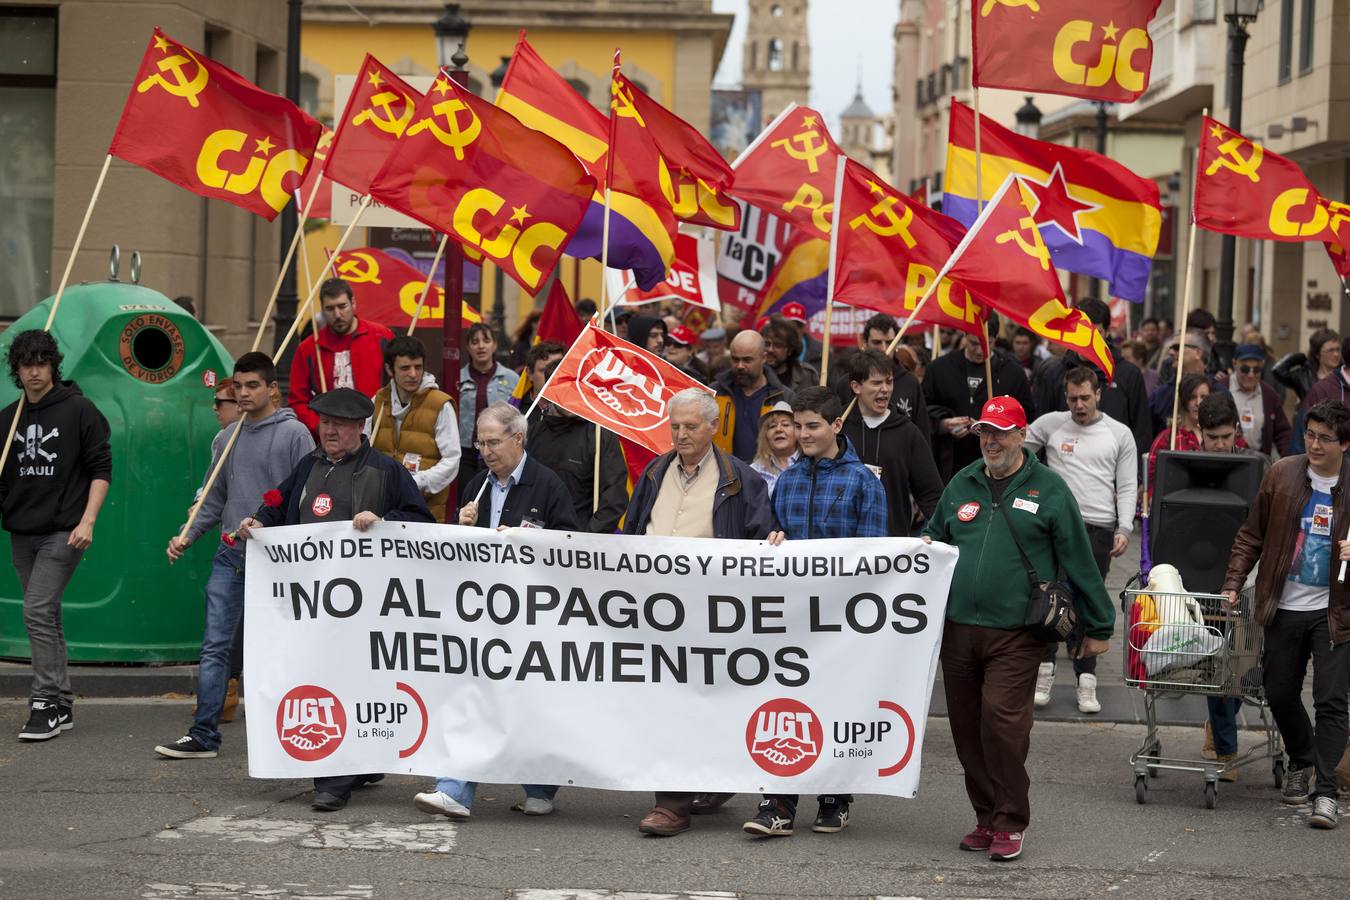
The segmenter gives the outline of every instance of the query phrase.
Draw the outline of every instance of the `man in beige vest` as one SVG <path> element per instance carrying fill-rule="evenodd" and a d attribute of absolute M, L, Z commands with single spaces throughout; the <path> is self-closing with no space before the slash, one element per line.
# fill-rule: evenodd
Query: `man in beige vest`
<path fill-rule="evenodd" d="M 420 340 L 410 336 L 398 336 L 387 344 L 384 353 L 384 364 L 389 381 L 373 398 L 375 412 L 365 426 L 372 445 L 378 451 L 393 458 L 409 470 L 437 522 L 444 523 L 449 492 L 458 472 L 461 452 L 456 411 L 449 395 L 439 390 L 435 378 L 424 370 L 425 350 Z"/>
<path fill-rule="evenodd" d="M 713 445 L 720 425 L 718 405 L 712 393 L 695 387 L 674 394 L 667 407 L 674 449 L 650 462 L 639 479 L 626 513 L 623 533 L 708 538 L 762 540 L 777 529 L 764 480 L 746 463 Z M 656 793 L 655 806 L 638 825 L 641 833 L 670 837 L 689 829 L 691 812 L 712 812 L 731 794 Z"/>

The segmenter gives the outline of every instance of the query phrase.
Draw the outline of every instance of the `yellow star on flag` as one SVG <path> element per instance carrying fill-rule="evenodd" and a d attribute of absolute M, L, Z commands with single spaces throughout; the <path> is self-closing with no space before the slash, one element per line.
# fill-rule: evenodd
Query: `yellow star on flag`
<path fill-rule="evenodd" d="M 275 145 L 265 136 L 263 139 L 255 140 L 255 154 L 259 154 L 268 155 Z"/>
<path fill-rule="evenodd" d="M 812 128 L 816 126 L 818 122 L 817 116 L 812 115 L 804 116 L 802 126 L 805 128 Z"/>
<path fill-rule="evenodd" d="M 1213 137 L 1218 140 L 1222 140 L 1224 136 L 1224 130 L 1221 126 L 1216 124 L 1212 127 L 1210 132 Z"/>
<path fill-rule="evenodd" d="M 161 35 L 156 35 L 154 39 L 154 45 L 156 49 L 166 52 L 170 49 L 170 43 Z"/>
<path fill-rule="evenodd" d="M 382 80 L 378 71 L 379 70 L 373 70 L 370 74 L 368 79 L 372 88 L 377 89 L 381 86 Z"/>
<path fill-rule="evenodd" d="M 513 211 L 510 221 L 523 225 L 526 219 L 530 217 L 527 211 L 527 206 L 523 206 L 517 207 L 512 207 Z"/>
<path fill-rule="evenodd" d="M 1114 21 L 1110 21 L 1107 25 L 1103 26 L 1104 36 L 1104 40 L 1113 41 L 1117 39 L 1118 27 L 1114 25 Z"/>
<path fill-rule="evenodd" d="M 870 192 L 877 195 L 884 195 L 885 192 L 883 188 L 873 180 L 869 179 L 867 181 L 867 185 Z"/>
<path fill-rule="evenodd" d="M 449 83 L 446 79 L 438 77 L 432 87 L 441 97 L 443 97 L 452 90 Z"/>

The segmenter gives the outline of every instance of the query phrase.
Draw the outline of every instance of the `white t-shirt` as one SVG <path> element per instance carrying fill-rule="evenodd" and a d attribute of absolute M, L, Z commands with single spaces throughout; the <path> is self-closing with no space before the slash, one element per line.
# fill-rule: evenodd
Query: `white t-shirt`
<path fill-rule="evenodd" d="M 1338 476 L 1325 477 L 1317 475 L 1309 467 L 1308 474 L 1312 488 L 1312 494 L 1302 512 L 1300 522 L 1300 534 L 1296 541 L 1287 579 L 1278 607 L 1283 610 L 1314 611 L 1326 609 L 1329 604 L 1329 585 L 1333 563 L 1332 550 L 1335 541 L 1333 529 L 1331 492 L 1338 482 Z"/>
<path fill-rule="evenodd" d="M 1044 446 L 1048 467 L 1062 477 L 1076 498 L 1083 520 L 1090 525 L 1115 529 L 1119 533 L 1128 534 L 1132 531 L 1137 493 L 1136 455 L 1133 435 L 1124 425 L 1101 413 L 1095 422 L 1085 426 L 1077 424 L 1068 410 L 1045 414 L 1034 421 L 1028 429 L 1024 446 L 1033 454 Z"/>
<path fill-rule="evenodd" d="M 889 416 L 890 412 L 888 411 L 879 415 L 871 415 L 863 414 L 862 418 L 868 429 L 874 429 L 880 426 Z"/>

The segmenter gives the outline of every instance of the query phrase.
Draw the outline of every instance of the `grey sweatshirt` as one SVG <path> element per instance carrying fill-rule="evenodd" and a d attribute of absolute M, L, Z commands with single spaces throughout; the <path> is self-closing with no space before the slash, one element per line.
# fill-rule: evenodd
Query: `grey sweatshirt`
<path fill-rule="evenodd" d="M 263 494 L 281 484 L 302 458 L 314 450 L 315 444 L 308 430 L 289 408 L 283 408 L 259 422 L 253 423 L 241 418 L 239 426 L 228 426 L 220 431 L 213 441 L 211 463 L 203 480 L 208 476 L 236 427 L 244 428 L 186 537 L 192 544 L 205 533 L 220 524 L 227 531 L 235 529 L 243 518 L 253 515 L 261 504 Z"/>

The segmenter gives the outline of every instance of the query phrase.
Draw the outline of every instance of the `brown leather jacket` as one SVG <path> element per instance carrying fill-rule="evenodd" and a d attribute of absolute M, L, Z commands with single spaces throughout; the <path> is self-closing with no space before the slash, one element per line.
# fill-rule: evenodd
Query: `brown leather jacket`
<path fill-rule="evenodd" d="M 1272 621 L 1286 582 L 1296 540 L 1299 536 L 1302 510 L 1311 496 L 1311 485 L 1307 475 L 1307 456 L 1301 454 L 1279 460 L 1267 471 L 1247 519 L 1236 535 L 1222 590 L 1240 590 L 1259 558 L 1263 562 L 1256 578 L 1255 620 L 1265 626 Z M 1337 557 L 1341 540 L 1333 541 L 1330 589 L 1329 623 L 1333 642 L 1340 643 L 1350 639 L 1350 577 L 1345 584 L 1337 581 L 1340 566 Z M 1350 462 L 1342 460 L 1338 484 L 1332 489 L 1333 505 L 1332 526 L 1335 532 L 1344 532 L 1350 523 Z"/>

